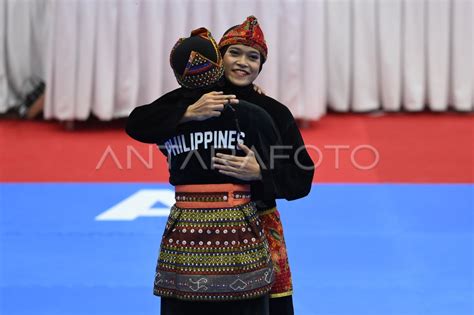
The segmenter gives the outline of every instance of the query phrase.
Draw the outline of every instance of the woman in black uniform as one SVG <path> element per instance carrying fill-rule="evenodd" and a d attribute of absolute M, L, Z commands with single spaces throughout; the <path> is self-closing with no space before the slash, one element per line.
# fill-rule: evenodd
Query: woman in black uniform
<path fill-rule="evenodd" d="M 161 314 L 268 314 L 268 295 L 274 276 L 267 242 L 251 196 L 274 198 L 274 191 L 271 185 L 263 186 L 259 175 L 246 181 L 230 177 L 212 168 L 212 158 L 216 152 L 233 156 L 255 154 L 260 157 L 259 167 L 265 168 L 270 162 L 269 146 L 279 143 L 279 136 L 269 115 L 259 107 L 242 100 L 237 106 L 227 104 L 218 117 L 208 119 L 204 122 L 191 121 L 180 124 L 172 133 L 160 135 L 153 139 L 167 157 L 170 168 L 170 182 L 176 188 L 176 203 L 172 208 L 161 243 L 154 285 L 154 294 L 162 297 Z M 216 44 L 207 30 L 202 28 L 192 32 L 191 37 L 179 40 L 172 51 L 170 60 L 178 82 L 184 87 L 179 90 L 176 106 L 196 101 L 219 81 L 223 74 L 222 60 Z M 245 148 L 251 147 L 254 151 L 240 149 L 239 144 L 245 144 Z"/>
<path fill-rule="evenodd" d="M 236 99 L 249 101 L 264 109 L 272 118 L 281 136 L 282 144 L 285 148 L 284 154 L 288 156 L 287 160 L 279 158 L 279 166 L 272 170 L 259 168 L 253 156 L 239 157 L 219 154 L 214 160 L 215 166 L 222 173 L 243 180 L 261 177 L 260 186 L 271 187 L 275 194 L 273 198 L 262 197 L 256 202 L 265 232 L 269 241 L 272 259 L 275 266 L 276 279 L 271 291 L 270 314 L 293 314 L 292 289 L 291 276 L 280 218 L 276 205 L 275 198 L 296 199 L 306 196 L 310 192 L 314 171 L 314 165 L 305 148 L 303 140 L 292 115 L 286 106 L 267 96 L 256 92 L 252 83 L 258 75 L 267 56 L 267 48 L 263 34 L 255 17 L 251 16 L 241 25 L 236 26 L 227 31 L 219 43 L 225 66 L 225 85 L 216 87 L 216 92 L 207 93 L 198 101 L 174 106 L 179 95 L 178 89 L 168 93 L 144 108 L 136 108 L 130 116 L 127 128 L 129 135 L 142 142 L 152 142 L 157 136 L 172 133 L 182 123 L 188 121 L 200 121 L 219 116 L 225 99 L 232 99 L 233 103 Z"/>

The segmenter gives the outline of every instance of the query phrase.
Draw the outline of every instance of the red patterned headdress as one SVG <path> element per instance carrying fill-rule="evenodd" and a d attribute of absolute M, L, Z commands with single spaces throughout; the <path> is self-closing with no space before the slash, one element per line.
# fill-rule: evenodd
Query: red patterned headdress
<path fill-rule="evenodd" d="M 219 43 L 219 49 L 230 45 L 241 44 L 257 49 L 260 53 L 265 61 L 267 57 L 268 49 L 264 37 L 264 35 L 255 16 L 249 16 L 242 24 L 233 28 L 225 34 L 224 34 Z"/>
<path fill-rule="evenodd" d="M 208 87 L 217 82 L 222 76 L 224 72 L 223 61 L 220 52 L 217 47 L 217 44 L 209 31 L 205 28 L 200 28 L 192 31 L 190 38 L 180 38 L 174 46 L 170 55 L 170 63 L 179 84 L 189 89 Z"/>

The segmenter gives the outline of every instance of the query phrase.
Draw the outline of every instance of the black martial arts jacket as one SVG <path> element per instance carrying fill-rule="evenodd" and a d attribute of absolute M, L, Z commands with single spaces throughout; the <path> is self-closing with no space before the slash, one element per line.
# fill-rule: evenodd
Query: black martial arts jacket
<path fill-rule="evenodd" d="M 227 105 L 220 116 L 201 121 L 192 121 L 176 125 L 164 133 L 150 133 L 144 138 L 140 136 L 140 132 L 136 133 L 136 126 L 146 126 L 150 129 L 155 129 L 146 122 L 155 108 L 155 103 L 138 107 L 131 113 L 127 124 L 126 131 L 131 137 L 143 142 L 156 143 L 161 151 L 167 158 L 170 173 L 169 182 L 173 185 L 234 183 L 239 184 L 251 184 L 252 200 L 273 200 L 276 195 L 272 168 L 278 167 L 278 161 L 271 164 L 271 147 L 275 145 L 281 145 L 279 134 L 270 116 L 264 110 L 253 104 L 242 100 L 239 104 Z M 231 154 L 238 156 L 245 156 L 245 152 L 238 147 L 236 143 L 242 143 L 253 150 L 260 165 L 263 179 L 250 182 L 238 179 L 219 173 L 217 169 L 213 169 L 211 158 L 217 153 Z M 206 91 L 181 88 L 172 92 L 175 109 L 185 108 L 199 99 Z M 156 123 L 158 127 L 170 123 L 165 120 Z"/>
<path fill-rule="evenodd" d="M 307 151 L 301 135 L 293 116 L 287 107 L 270 97 L 256 92 L 251 85 L 243 87 L 238 87 L 225 80 L 220 86 L 215 87 L 215 91 L 222 91 L 226 94 L 235 94 L 240 101 L 245 100 L 254 104 L 266 111 L 271 117 L 280 136 L 282 148 L 277 155 L 283 155 L 289 158 L 277 158 L 278 163 L 272 171 L 272 175 L 265 174 L 266 181 L 262 185 L 268 185 L 275 190 L 275 198 L 283 198 L 291 201 L 305 196 L 310 192 L 314 171 L 314 164 Z M 148 105 L 136 108 L 131 114 L 127 123 L 127 133 L 136 140 L 147 143 L 155 143 L 157 138 L 161 136 L 165 137 L 174 133 L 180 125 L 179 122 L 182 118 L 188 106 L 194 103 L 176 102 L 181 97 L 183 89 L 179 88 L 166 94 Z M 263 202 L 257 203 L 261 209 L 275 206 L 275 201 L 267 199 Z M 272 184 L 268 184 L 270 180 L 274 180 Z"/>

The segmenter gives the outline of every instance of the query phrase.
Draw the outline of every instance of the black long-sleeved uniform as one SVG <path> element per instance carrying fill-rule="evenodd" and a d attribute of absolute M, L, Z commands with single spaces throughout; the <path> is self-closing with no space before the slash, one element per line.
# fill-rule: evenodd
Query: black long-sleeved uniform
<path fill-rule="evenodd" d="M 214 90 L 222 90 L 226 94 L 235 94 L 239 100 L 245 100 L 254 104 L 265 110 L 271 117 L 281 137 L 281 144 L 286 148 L 281 153 L 290 157 L 286 159 L 278 159 L 278 164 L 270 176 L 266 170 L 262 175 L 264 179 L 263 186 L 267 186 L 274 191 L 275 198 L 284 198 L 288 200 L 292 200 L 304 197 L 309 193 L 314 173 L 314 165 L 307 151 L 304 147 L 304 142 L 294 119 L 288 108 L 272 98 L 254 91 L 253 86 L 238 87 L 226 81 L 224 85 Z M 168 137 L 176 132 L 179 127 L 179 123 L 187 108 L 192 102 L 176 102 L 182 95 L 183 88 L 168 93 L 146 106 L 137 107 L 130 115 L 127 124 L 127 133 L 133 138 L 139 141 L 154 144 L 159 137 Z M 275 201 L 265 198 L 264 202 L 259 204 L 260 208 L 267 208 L 275 205 Z"/>
<path fill-rule="evenodd" d="M 211 158 L 217 153 L 232 154 L 238 156 L 245 156 L 245 152 L 238 147 L 236 143 L 242 143 L 254 150 L 258 158 L 262 171 L 262 180 L 251 182 L 253 200 L 273 200 L 277 194 L 274 185 L 273 173 L 270 169 L 270 146 L 281 144 L 278 132 L 271 117 L 260 107 L 245 101 L 240 101 L 238 105 L 227 105 L 220 116 L 202 121 L 192 121 L 177 125 L 175 123 L 175 128 L 163 133 L 147 133 L 145 138 L 136 132 L 135 126 L 143 126 L 147 125 L 149 129 L 154 129 L 149 124 L 150 111 L 154 111 L 156 107 L 155 103 L 138 107 L 131 113 L 127 126 L 127 133 L 139 141 L 158 144 L 160 150 L 168 159 L 170 175 L 169 181 L 173 185 L 235 183 L 240 184 L 249 184 L 249 182 L 225 175 L 212 168 Z M 175 109 L 185 108 L 199 99 L 204 91 L 190 90 L 181 88 L 172 92 Z M 169 122 L 159 122 L 160 127 Z"/>

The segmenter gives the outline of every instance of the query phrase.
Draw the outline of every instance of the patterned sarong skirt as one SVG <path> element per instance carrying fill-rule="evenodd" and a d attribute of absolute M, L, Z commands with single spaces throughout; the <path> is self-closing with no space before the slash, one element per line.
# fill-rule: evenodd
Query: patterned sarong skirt
<path fill-rule="evenodd" d="M 249 299 L 265 295 L 270 291 L 274 277 L 268 244 L 254 204 L 250 200 L 249 186 L 245 185 L 220 184 L 216 185 L 188 185 L 176 186 L 176 204 L 172 207 L 161 242 L 160 251 L 155 274 L 154 291 L 155 295 L 186 300 L 205 301 L 221 301 Z"/>
<path fill-rule="evenodd" d="M 291 296 L 293 292 L 291 274 L 286 245 L 279 211 L 274 207 L 263 212 L 259 212 L 259 215 L 263 229 L 269 245 L 272 260 L 274 268 L 275 279 L 270 292 L 270 298 L 277 298 Z"/>

